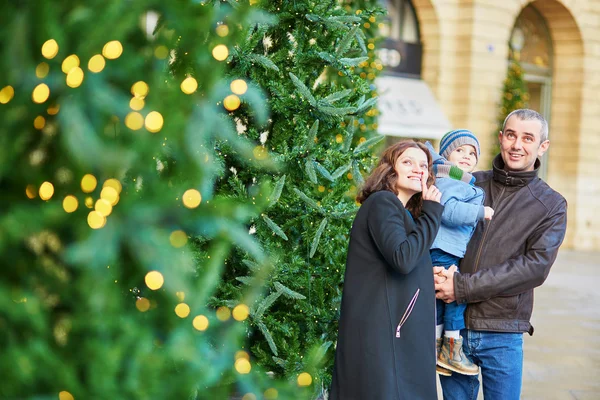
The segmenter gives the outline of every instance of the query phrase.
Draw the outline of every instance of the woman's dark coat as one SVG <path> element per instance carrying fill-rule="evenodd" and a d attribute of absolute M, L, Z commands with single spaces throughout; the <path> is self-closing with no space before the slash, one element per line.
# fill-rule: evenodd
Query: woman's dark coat
<path fill-rule="evenodd" d="M 339 330 L 330 400 L 391 400 L 395 399 L 426 400 L 437 400 L 435 363 L 435 297 L 432 266 L 429 250 L 439 228 L 443 206 L 436 202 L 424 201 L 422 215 L 415 221 L 396 196 L 388 191 L 380 191 L 369 196 L 358 211 L 352 227 L 347 260 L 339 326 Z"/>

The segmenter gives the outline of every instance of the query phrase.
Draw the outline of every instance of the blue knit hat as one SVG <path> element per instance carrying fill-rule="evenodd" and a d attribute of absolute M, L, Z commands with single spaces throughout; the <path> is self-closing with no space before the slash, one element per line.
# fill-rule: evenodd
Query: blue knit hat
<path fill-rule="evenodd" d="M 439 151 L 440 155 L 447 159 L 452 152 L 459 147 L 465 145 L 471 145 L 476 149 L 477 159 L 479 159 L 480 153 L 480 146 L 478 141 L 475 135 L 471 131 L 464 129 L 458 129 L 449 132 L 445 134 L 442 138 L 440 142 L 440 147 Z"/>

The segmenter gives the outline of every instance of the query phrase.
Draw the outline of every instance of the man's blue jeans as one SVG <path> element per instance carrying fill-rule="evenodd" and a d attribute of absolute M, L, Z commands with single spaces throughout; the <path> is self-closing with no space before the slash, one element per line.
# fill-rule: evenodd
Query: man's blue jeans
<path fill-rule="evenodd" d="M 463 351 L 474 363 L 480 367 L 483 384 L 483 395 L 486 400 L 520 400 L 522 381 L 523 357 L 523 333 L 510 333 L 464 330 L 460 332 L 463 337 Z M 470 376 L 454 373 L 450 377 L 440 376 L 440 380 L 443 391 L 443 400 L 476 400 L 480 384 L 478 376 Z"/>

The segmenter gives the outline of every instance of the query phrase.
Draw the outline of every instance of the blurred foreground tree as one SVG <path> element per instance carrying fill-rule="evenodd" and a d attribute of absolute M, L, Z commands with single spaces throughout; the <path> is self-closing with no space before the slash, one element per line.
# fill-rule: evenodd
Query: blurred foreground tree
<path fill-rule="evenodd" d="M 0 282 L 1 399 L 225 399 L 237 393 L 250 398 L 302 398 L 313 392 L 295 382 L 273 380 L 255 365 L 244 348 L 248 306 L 233 303 L 233 318 L 207 304 L 219 282 L 221 270 L 232 249 L 249 254 L 258 264 L 269 264 L 257 240 L 248 234 L 248 225 L 268 203 L 266 199 L 272 188 L 257 182 L 254 189 L 255 202 L 243 201 L 215 193 L 214 186 L 224 171 L 221 149 L 234 149 L 237 167 L 260 171 L 276 171 L 277 160 L 256 150 L 252 141 L 224 127 L 231 122 L 222 100 L 231 101 L 230 69 L 226 61 L 252 25 L 273 22 L 273 18 L 244 2 L 154 1 L 134 2 L 117 0 L 61 1 L 42 0 L 34 2 L 4 2 L 0 19 L 0 30 L 3 40 L 0 57 L 0 263 L 4 268 Z M 263 93 L 255 84 L 246 90 L 245 107 L 254 116 L 249 126 L 266 124 L 268 112 Z M 180 63 L 190 57 L 197 80 L 170 74 L 169 63 Z M 189 242 L 201 243 L 207 257 L 197 260 Z M 159 14 L 162 20 L 154 34 L 146 29 Z M 170 54 L 170 50 L 185 45 L 190 54 Z M 251 284 L 240 292 L 240 299 L 258 289 Z M 227 20 L 227 32 L 219 26 Z"/>

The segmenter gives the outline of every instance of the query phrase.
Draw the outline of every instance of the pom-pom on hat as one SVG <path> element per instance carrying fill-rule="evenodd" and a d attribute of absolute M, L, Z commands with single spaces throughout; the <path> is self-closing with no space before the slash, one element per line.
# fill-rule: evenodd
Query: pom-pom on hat
<path fill-rule="evenodd" d="M 442 138 L 440 142 L 440 147 L 439 151 L 440 155 L 447 159 L 452 152 L 459 147 L 465 145 L 469 145 L 473 146 L 476 150 L 477 160 L 479 159 L 480 153 L 480 146 L 478 141 L 475 135 L 471 131 L 464 129 L 459 129 L 448 132 Z"/>

